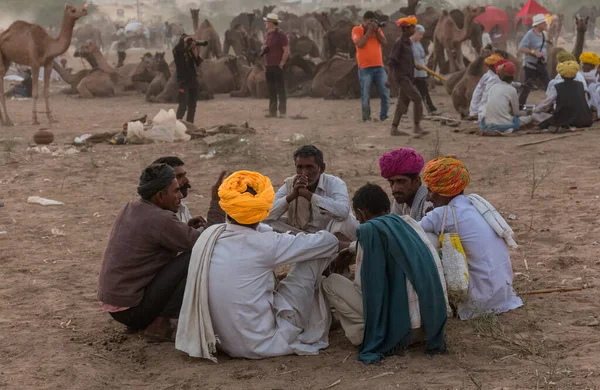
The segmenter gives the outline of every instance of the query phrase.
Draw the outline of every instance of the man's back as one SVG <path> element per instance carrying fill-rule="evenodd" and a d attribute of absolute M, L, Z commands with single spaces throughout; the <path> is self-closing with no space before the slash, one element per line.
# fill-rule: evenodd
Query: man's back
<path fill-rule="evenodd" d="M 381 45 L 376 36 L 368 38 L 365 44 L 362 48 L 356 46 L 356 56 L 358 64 L 360 68 L 378 67 L 383 66 L 383 58 Z M 355 43 L 365 35 L 365 30 L 364 26 L 360 25 L 353 28 L 352 33 L 352 39 Z"/>
<path fill-rule="evenodd" d="M 274 268 L 279 265 L 291 264 L 331 256 L 337 248 L 337 241 L 333 235 L 323 232 L 311 235 L 301 234 L 296 236 L 268 231 L 262 232 L 238 225 L 228 224 L 225 231 L 219 236 L 213 251 L 209 275 L 209 305 L 214 328 L 221 341 L 221 348 L 232 357 L 256 358 L 285 355 L 293 352 L 289 346 L 300 331 L 291 324 L 279 321 L 273 308 L 282 306 L 281 299 L 275 290 Z M 258 229 L 264 229 L 264 225 L 260 225 Z"/>
<path fill-rule="evenodd" d="M 518 107 L 514 107 L 512 104 L 518 100 L 516 89 L 509 84 L 501 82 L 493 85 L 489 90 L 488 100 L 485 109 L 485 119 L 486 123 L 492 125 L 509 124 L 513 122 L 513 117 L 518 109 Z"/>
<path fill-rule="evenodd" d="M 148 285 L 159 269 L 176 257 L 177 253 L 191 250 L 200 233 L 177 220 L 176 215 L 172 212 L 158 207 L 149 202 L 139 200 L 127 203 L 116 218 L 104 255 L 104 260 L 100 272 L 98 286 L 98 298 L 101 302 L 116 306 L 131 307 L 139 304 L 143 296 L 143 288 Z"/>

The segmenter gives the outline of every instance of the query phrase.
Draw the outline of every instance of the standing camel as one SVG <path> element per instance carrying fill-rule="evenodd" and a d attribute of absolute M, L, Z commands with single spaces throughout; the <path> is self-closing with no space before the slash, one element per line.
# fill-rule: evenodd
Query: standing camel
<path fill-rule="evenodd" d="M 44 66 L 44 97 L 47 117 L 50 123 L 56 122 L 52 116 L 49 104 L 49 89 L 50 77 L 53 67 L 54 58 L 66 52 L 70 46 L 75 22 L 83 16 L 87 15 L 87 10 L 83 8 L 76 8 L 70 5 L 66 5 L 61 26 L 61 30 L 58 38 L 51 38 L 43 27 L 22 21 L 17 21 L 11 24 L 9 28 L 0 35 L 0 81 L 5 76 L 11 62 L 31 67 L 33 84 L 32 89 L 33 106 L 32 113 L 32 124 L 39 124 L 37 117 L 38 82 L 40 67 Z M 0 123 L 8 126 L 12 125 L 6 107 L 4 93 L 0 93 Z M 4 113 L 4 120 L 2 116 L 2 109 Z"/>
<path fill-rule="evenodd" d="M 464 17 L 464 23 L 462 28 L 459 28 L 456 23 L 448 12 L 444 11 L 437 24 L 434 34 L 434 52 L 435 58 L 438 64 L 442 64 L 444 59 L 444 52 L 450 64 L 450 74 L 466 68 L 462 60 L 463 56 L 462 51 L 462 43 L 469 38 L 469 34 L 474 19 L 479 15 L 485 12 L 485 7 L 473 7 L 469 6 L 463 11 Z"/>

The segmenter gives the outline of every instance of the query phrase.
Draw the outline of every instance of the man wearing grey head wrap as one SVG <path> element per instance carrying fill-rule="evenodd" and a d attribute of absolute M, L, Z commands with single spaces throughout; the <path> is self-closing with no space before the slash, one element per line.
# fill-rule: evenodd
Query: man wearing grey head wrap
<path fill-rule="evenodd" d="M 176 215 L 182 196 L 174 169 L 166 164 L 154 164 L 142 170 L 137 191 L 141 199 L 127 203 L 116 218 L 104 255 L 104 260 L 100 271 L 97 296 L 103 310 L 109 312 L 112 317 L 135 331 L 144 330 L 144 335 L 155 340 L 173 339 L 175 329 L 170 320 L 178 318 L 183 298 L 191 250 L 200 235 L 199 231 L 178 220 Z"/>

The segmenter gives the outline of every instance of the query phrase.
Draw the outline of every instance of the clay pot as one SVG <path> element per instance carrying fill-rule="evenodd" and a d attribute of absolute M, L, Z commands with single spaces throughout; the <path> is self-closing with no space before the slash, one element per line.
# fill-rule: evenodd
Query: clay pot
<path fill-rule="evenodd" d="M 52 143 L 54 139 L 54 136 L 52 132 L 44 128 L 42 128 L 35 132 L 34 136 L 33 137 L 34 142 L 39 145 L 47 145 Z"/>

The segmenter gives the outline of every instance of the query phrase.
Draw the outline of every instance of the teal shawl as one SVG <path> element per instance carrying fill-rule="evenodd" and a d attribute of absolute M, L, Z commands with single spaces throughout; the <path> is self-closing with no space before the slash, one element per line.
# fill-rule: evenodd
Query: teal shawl
<path fill-rule="evenodd" d="M 447 315 L 445 299 L 435 260 L 427 246 L 413 228 L 397 215 L 389 214 L 371 220 L 359 226 L 357 231 L 358 241 L 363 250 L 363 260 L 361 270 L 361 279 L 365 327 L 363 343 L 360 347 L 359 360 L 366 364 L 378 363 L 383 357 L 402 353 L 411 342 L 411 326 L 406 285 L 406 278 L 410 281 L 418 296 L 422 323 L 426 337 L 426 354 L 444 353 L 446 349 L 444 331 Z"/>

